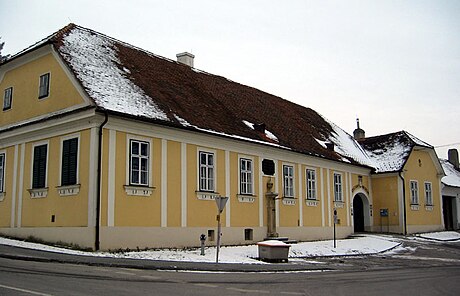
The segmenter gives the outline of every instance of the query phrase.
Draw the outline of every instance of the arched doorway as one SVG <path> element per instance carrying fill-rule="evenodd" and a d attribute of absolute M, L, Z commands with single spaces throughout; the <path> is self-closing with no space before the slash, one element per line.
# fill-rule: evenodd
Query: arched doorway
<path fill-rule="evenodd" d="M 353 216 L 354 228 L 354 232 L 364 232 L 365 228 L 364 227 L 364 206 L 363 201 L 360 195 L 356 195 L 354 198 L 353 203 Z"/>
<path fill-rule="evenodd" d="M 370 205 L 368 197 L 363 193 L 355 193 L 353 200 L 353 218 L 354 232 L 359 232 L 370 231 L 371 227 L 371 222 Z"/>

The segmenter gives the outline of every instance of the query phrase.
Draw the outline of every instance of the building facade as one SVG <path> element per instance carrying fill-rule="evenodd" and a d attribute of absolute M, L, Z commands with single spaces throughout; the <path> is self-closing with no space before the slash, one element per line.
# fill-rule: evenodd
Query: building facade
<path fill-rule="evenodd" d="M 4 91 L 0 125 L 0 233 L 17 237 L 32 236 L 50 241 L 60 241 L 98 249 L 197 246 L 201 234 L 206 234 L 210 245 L 217 240 L 215 196 L 228 196 L 229 200 L 222 214 L 222 239 L 224 244 L 243 244 L 280 236 L 298 240 L 326 239 L 332 237 L 335 222 L 339 237 L 345 237 L 357 231 L 385 231 L 383 220 L 387 217 L 388 232 L 407 233 L 442 229 L 440 177 L 443 173 L 432 146 L 414 140 L 401 171 L 379 171 L 379 162 L 368 148 L 314 111 L 266 93 L 196 69 L 188 65 L 160 57 L 85 28 L 71 24 L 0 64 L 0 89 Z M 418 183 L 419 204 L 414 203 L 414 181 Z M 380 216 L 381 209 L 387 209 L 388 216 Z M 425 191 L 425 205 L 420 201 Z"/>

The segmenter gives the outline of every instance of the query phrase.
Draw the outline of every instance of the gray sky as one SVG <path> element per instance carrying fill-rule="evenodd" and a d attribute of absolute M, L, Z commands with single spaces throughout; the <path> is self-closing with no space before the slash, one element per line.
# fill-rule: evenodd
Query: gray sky
<path fill-rule="evenodd" d="M 171 59 L 176 59 L 175 54 L 186 50 L 195 54 L 195 67 L 268 92 L 313 109 L 337 124 L 351 134 L 356 125 L 355 118 L 360 117 L 361 126 L 369 136 L 405 130 L 435 146 L 456 144 L 436 149 L 439 157 L 446 158 L 448 148 L 460 148 L 460 0 L 367 1 L 184 1 L 141 1 L 98 1 L 94 0 L 52 1 L 0 0 L 0 35 L 5 43 L 3 54 L 13 54 L 40 40 L 71 22 L 89 28 Z"/>

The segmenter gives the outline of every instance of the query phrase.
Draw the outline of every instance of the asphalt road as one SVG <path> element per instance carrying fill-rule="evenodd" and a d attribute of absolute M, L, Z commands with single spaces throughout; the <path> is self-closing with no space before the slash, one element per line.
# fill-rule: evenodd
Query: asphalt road
<path fill-rule="evenodd" d="M 405 248 L 402 252 L 362 257 L 325 258 L 317 259 L 316 264 L 327 267 L 328 271 L 312 270 L 284 272 L 213 272 L 163 271 L 139 268 L 125 268 L 105 266 L 92 266 L 84 264 L 67 264 L 56 262 L 42 262 L 4 258 L 0 258 L 0 295 L 220 295 L 258 295 L 262 294 L 277 295 L 402 295 L 459 295 L 460 287 L 460 242 L 452 243 L 413 242 L 409 240 L 404 243 Z"/>
<path fill-rule="evenodd" d="M 446 295 L 457 295 L 460 290 L 460 265 L 411 267 L 405 268 L 381 268 L 362 271 L 345 270 L 321 272 L 255 273 L 234 273 L 178 272 L 102 267 L 80 265 L 24 261 L 0 258 L 0 295 L 217 295 L 256 295 L 261 294 L 284 295 Z"/>

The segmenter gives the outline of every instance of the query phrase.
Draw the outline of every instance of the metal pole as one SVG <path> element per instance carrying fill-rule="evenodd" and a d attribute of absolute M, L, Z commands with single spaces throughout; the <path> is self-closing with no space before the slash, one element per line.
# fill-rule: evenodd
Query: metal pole
<path fill-rule="evenodd" d="M 336 227 L 335 218 L 334 220 L 334 228 L 333 226 L 334 232 L 333 238 L 334 240 L 334 248 L 336 248 Z"/>
<path fill-rule="evenodd" d="M 218 225 L 217 236 L 217 241 L 216 258 L 216 263 L 218 263 L 219 259 L 220 242 L 221 234 L 221 226 L 220 215 L 220 211 L 219 214 L 217 216 Z"/>

